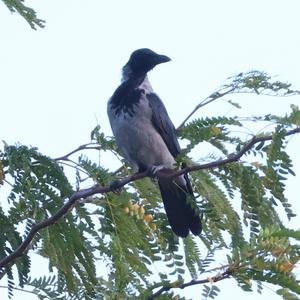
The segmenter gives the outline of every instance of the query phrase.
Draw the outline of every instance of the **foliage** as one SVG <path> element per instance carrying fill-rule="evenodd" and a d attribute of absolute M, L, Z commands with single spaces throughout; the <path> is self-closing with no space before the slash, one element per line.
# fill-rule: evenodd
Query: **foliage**
<path fill-rule="evenodd" d="M 247 151 L 242 161 L 237 161 L 190 173 L 199 206 L 203 212 L 203 232 L 199 237 L 189 236 L 185 239 L 180 239 L 174 235 L 169 226 L 156 183 L 151 179 L 130 180 L 122 190 L 114 190 L 112 183 L 129 175 L 132 171 L 120 157 L 113 139 L 105 136 L 98 125 L 91 133 L 91 144 L 82 146 L 63 157 L 54 159 L 42 154 L 35 148 L 22 145 L 5 145 L 0 153 L 0 187 L 9 190 L 6 203 L 2 200 L 0 210 L 0 261 L 14 252 L 29 234 L 35 225 L 49 219 L 78 191 L 89 185 L 107 187 L 110 192 L 99 194 L 92 193 L 77 200 L 63 217 L 38 232 L 20 257 L 12 260 L 1 269 L 0 276 L 7 278 L 8 295 L 12 297 L 15 286 L 30 288 L 39 299 L 171 299 L 181 299 L 176 289 L 202 283 L 202 297 L 215 299 L 221 292 L 217 282 L 232 276 L 244 291 L 253 291 L 253 282 L 257 283 L 260 292 L 265 282 L 278 286 L 277 294 L 286 299 L 298 299 L 300 288 L 293 270 L 300 257 L 300 232 L 284 227 L 280 212 L 284 211 L 289 220 L 296 216 L 285 194 L 285 183 L 289 174 L 294 175 L 292 162 L 286 151 L 287 135 L 300 124 L 300 112 L 297 106 L 291 105 L 291 112 L 283 116 L 268 115 L 249 118 L 255 123 L 270 124 L 268 132 L 260 132 L 257 143 Z M 234 134 L 237 128 L 240 132 L 245 126 L 242 118 L 217 116 L 213 118 L 196 118 L 180 128 L 179 136 L 186 141 L 186 147 L 179 159 L 190 163 L 190 154 L 194 153 L 192 158 L 208 162 L 215 161 L 241 151 L 247 144 L 242 133 Z M 252 71 L 230 78 L 219 90 L 207 98 L 209 103 L 234 93 L 271 94 L 281 96 L 298 94 L 290 85 L 278 81 L 272 82 L 270 77 L 262 72 Z M 87 155 L 90 150 L 113 153 L 113 158 L 120 161 L 122 167 L 112 171 L 103 163 L 96 163 Z M 41 256 L 49 262 L 49 272 L 37 278 L 30 277 L 32 254 Z M 205 143 L 213 149 L 208 157 L 194 157 L 199 155 L 198 147 Z M 218 254 L 227 255 L 227 264 L 220 267 Z M 79 150 L 78 161 L 68 160 L 68 155 L 75 155 Z M 76 168 L 75 178 L 68 174 L 70 169 Z M 230 104 L 240 106 L 231 100 Z"/>
<path fill-rule="evenodd" d="M 38 18 L 37 17 L 36 12 L 31 8 L 25 5 L 24 4 L 24 0 L 2 0 L 9 10 L 13 13 L 17 12 L 18 13 L 25 19 L 32 29 L 36 29 L 36 26 L 42 28 L 46 25 L 44 25 L 45 21 Z"/>

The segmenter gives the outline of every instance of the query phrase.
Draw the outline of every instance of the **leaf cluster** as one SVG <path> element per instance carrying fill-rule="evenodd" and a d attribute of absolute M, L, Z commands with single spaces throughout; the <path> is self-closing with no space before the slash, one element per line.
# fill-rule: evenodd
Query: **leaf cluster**
<path fill-rule="evenodd" d="M 34 9 L 25 5 L 24 4 L 24 0 L 2 0 L 3 2 L 12 13 L 18 12 L 27 22 L 30 26 L 31 28 L 36 30 L 36 26 L 43 28 L 45 25 L 45 21 L 41 19 L 38 18 L 36 13 Z"/>
<path fill-rule="evenodd" d="M 145 178 L 130 182 L 120 190 L 114 189 L 112 183 L 127 176 L 133 171 L 121 160 L 119 169 L 111 171 L 106 161 L 94 162 L 85 152 L 78 156 L 78 161 L 69 161 L 65 164 L 68 155 L 53 159 L 40 153 L 36 148 L 19 145 L 5 145 L 0 152 L 0 187 L 8 190 L 6 201 L 0 204 L 0 260 L 15 252 L 36 224 L 54 215 L 72 196 L 75 190 L 79 191 L 87 185 L 110 187 L 110 192 L 78 199 L 62 218 L 41 230 L 34 237 L 23 255 L 1 269 L 0 276 L 7 279 L 8 294 L 11 298 L 17 281 L 20 287 L 31 287 L 32 292 L 40 299 L 129 299 L 183 299 L 175 292 L 175 288 L 185 288 L 194 284 L 203 284 L 202 296 L 206 298 L 216 298 L 219 293 L 217 281 L 233 276 L 244 291 L 251 291 L 253 282 L 257 282 L 259 292 L 265 283 L 271 283 L 279 287 L 277 293 L 285 299 L 295 299 L 300 292 L 294 268 L 299 259 L 299 231 L 293 231 L 285 227 L 281 211 L 290 219 L 296 216 L 285 194 L 285 184 L 289 175 L 294 175 L 292 162 L 286 150 L 288 130 L 300 125 L 300 110 L 293 104 L 291 112 L 283 116 L 270 115 L 251 118 L 254 123 L 271 124 L 269 132 L 261 132 L 257 137 L 261 141 L 247 151 L 242 160 L 190 173 L 199 208 L 203 213 L 203 232 L 199 237 L 189 236 L 183 240 L 176 237 L 169 226 L 155 179 Z M 249 143 L 240 132 L 245 128 L 242 118 L 217 116 L 213 118 L 197 118 L 184 125 L 179 131 L 180 138 L 186 140 L 186 146 L 178 160 L 189 164 L 196 154 L 198 160 L 218 161 L 240 151 Z M 295 93 L 287 83 L 271 82 L 267 74 L 259 72 L 248 72 L 229 79 L 223 88 L 236 88 L 235 92 L 274 93 L 278 95 Z M 92 131 L 91 138 L 97 147 L 79 147 L 80 151 L 91 150 L 111 152 L 119 160 L 119 152 L 113 139 L 105 135 L 98 126 Z M 32 254 L 42 256 L 48 263 L 48 272 L 37 277 L 30 274 Z M 198 149 L 210 146 L 210 153 L 205 157 Z M 227 264 L 220 267 L 218 256 L 227 257 Z M 67 174 L 76 168 L 75 178 Z"/>

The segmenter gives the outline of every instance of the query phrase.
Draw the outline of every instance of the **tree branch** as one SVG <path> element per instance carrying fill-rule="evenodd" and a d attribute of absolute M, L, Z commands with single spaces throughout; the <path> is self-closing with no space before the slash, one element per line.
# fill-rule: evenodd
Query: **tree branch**
<path fill-rule="evenodd" d="M 80 146 L 74 150 L 70 152 L 65 155 L 58 157 L 53 160 L 57 161 L 64 160 L 68 160 L 68 157 L 75 153 L 79 151 L 85 150 L 92 149 L 100 150 L 101 148 L 98 144 L 92 143 L 86 143 L 88 144 L 84 144 Z M 98 145 L 96 146 L 90 146 L 92 145 Z"/>
<path fill-rule="evenodd" d="M 159 289 L 159 290 L 151 295 L 152 296 L 147 297 L 147 300 L 152 300 L 159 296 L 164 292 L 171 290 L 169 289 L 178 288 L 183 289 L 190 286 L 208 283 L 211 283 L 220 281 L 230 277 L 232 273 L 232 270 L 228 269 L 222 273 L 210 278 L 199 280 L 193 280 L 191 281 L 186 283 L 182 283 L 178 284 L 178 282 L 168 284 Z"/>
<path fill-rule="evenodd" d="M 111 185 L 104 187 L 97 185 L 93 186 L 93 187 L 80 190 L 73 193 L 69 199 L 55 214 L 41 222 L 33 226 L 26 237 L 17 249 L 7 256 L 0 260 L 0 269 L 4 267 L 8 264 L 24 254 L 24 252 L 28 250 L 29 245 L 35 236 L 40 230 L 49 226 L 53 224 L 66 214 L 69 210 L 75 203 L 77 200 L 81 199 L 100 193 L 106 193 L 122 187 L 128 183 L 147 176 L 147 171 L 142 173 L 137 173 L 127 177 L 121 180 L 114 181 Z"/>
<path fill-rule="evenodd" d="M 68 200 L 55 214 L 41 222 L 33 226 L 28 234 L 19 247 L 7 256 L 0 260 L 0 269 L 2 268 L 24 254 L 28 249 L 31 242 L 35 236 L 40 230 L 53 224 L 66 214 L 71 208 L 77 200 L 86 198 L 95 194 L 105 193 L 119 189 L 129 183 L 145 177 L 149 175 L 147 171 L 141 173 L 137 173 L 119 180 L 115 180 L 109 186 L 104 186 L 95 185 L 92 187 L 80 190 L 73 193 Z M 159 171 L 157 175 L 159 177 L 168 177 L 172 178 L 193 171 L 204 169 L 210 169 L 222 166 L 229 163 L 237 161 L 249 150 L 251 149 L 254 144 L 264 141 L 270 141 L 274 137 L 271 135 L 259 137 L 255 136 L 249 141 L 245 145 L 240 151 L 234 154 L 230 154 L 227 158 L 204 164 L 186 167 L 177 171 L 163 170 Z M 285 136 L 289 136 L 300 132 L 300 127 L 286 132 Z"/>
<path fill-rule="evenodd" d="M 245 146 L 238 152 L 234 154 L 229 154 L 227 158 L 218 160 L 213 162 L 199 165 L 189 166 L 186 167 L 178 171 L 171 173 L 163 170 L 159 172 L 159 176 L 164 177 L 176 177 L 185 173 L 205 169 L 211 169 L 222 166 L 229 163 L 237 161 L 248 151 L 257 143 L 264 141 L 271 141 L 273 138 L 272 134 L 268 136 L 260 136 L 262 137 L 253 136 L 253 138 L 245 144 Z M 300 133 L 300 127 L 298 127 L 294 129 L 286 132 L 285 137 L 288 136 L 298 133 Z"/>
<path fill-rule="evenodd" d="M 233 93 L 254 93 L 262 95 L 273 96 L 290 96 L 299 95 L 300 91 L 290 89 L 291 84 L 286 83 L 278 81 L 270 82 L 271 76 L 264 72 L 255 70 L 242 73 L 235 76 L 227 78 L 225 82 L 217 91 L 206 98 L 197 105 L 194 109 L 177 128 L 178 131 L 184 126 L 187 121 L 197 110 L 206 105 L 228 94 Z"/>
<path fill-rule="evenodd" d="M 178 131 L 181 129 L 194 113 L 202 107 L 224 96 L 234 91 L 235 89 L 236 88 L 232 88 L 227 91 L 222 93 L 223 92 L 216 92 L 206 98 L 197 105 L 193 110 L 184 120 L 178 127 L 177 130 Z"/>
<path fill-rule="evenodd" d="M 33 291 L 31 291 L 24 289 L 16 287 L 12 287 L 12 289 L 18 291 L 26 293 L 29 293 L 35 295 L 37 297 L 39 296 Z M 0 288 L 4 289 L 8 289 L 10 287 L 6 286 L 0 285 Z"/>

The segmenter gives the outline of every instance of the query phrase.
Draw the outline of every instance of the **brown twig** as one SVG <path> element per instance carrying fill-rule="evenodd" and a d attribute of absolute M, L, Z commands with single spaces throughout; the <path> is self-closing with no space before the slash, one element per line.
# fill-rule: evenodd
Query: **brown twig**
<path fill-rule="evenodd" d="M 202 107 L 224 96 L 234 91 L 235 89 L 233 86 L 232 88 L 225 92 L 222 92 L 224 93 L 218 92 L 214 93 L 206 98 L 197 105 L 193 110 L 184 120 L 177 128 L 177 131 L 181 131 L 180 130 L 190 118 L 194 113 Z"/>
<path fill-rule="evenodd" d="M 228 269 L 222 273 L 210 278 L 199 280 L 191 280 L 190 282 L 184 283 L 179 284 L 175 282 L 175 283 L 168 284 L 160 288 L 158 291 L 147 297 L 147 300 L 152 300 L 159 296 L 163 293 L 170 290 L 170 289 L 177 288 L 183 289 L 190 286 L 208 283 L 217 282 L 225 279 L 230 277 L 232 273 L 233 272 L 229 269 Z"/>
<path fill-rule="evenodd" d="M 177 128 L 178 129 L 175 130 L 180 131 L 185 124 L 191 117 L 191 116 L 195 114 L 195 112 L 204 106 L 228 94 L 253 94 L 253 93 L 258 91 L 253 90 L 244 90 L 240 87 L 235 85 L 228 85 L 230 86 L 225 86 L 220 89 L 216 92 L 212 94 L 200 102 L 193 110 L 182 122 Z M 294 93 L 280 95 L 280 97 L 289 97 L 293 96 L 298 95 L 300 94 L 300 91 L 294 91 Z M 269 96 L 273 97 L 276 95 L 273 94 L 264 92 L 264 91 L 269 89 L 266 88 L 266 89 L 259 92 L 260 95 Z M 223 90 L 228 88 L 231 87 L 230 89 L 224 92 L 220 92 Z"/>
<path fill-rule="evenodd" d="M 178 171 L 172 173 L 168 172 L 164 172 L 163 170 L 159 172 L 159 176 L 164 177 L 176 177 L 185 173 L 187 173 L 193 171 L 205 169 L 211 169 L 222 166 L 229 163 L 237 161 L 248 151 L 252 148 L 254 144 L 264 141 L 269 141 L 273 139 L 273 138 L 272 134 L 268 136 L 260 136 L 262 137 L 253 136 L 253 138 L 245 144 L 245 145 L 239 152 L 230 154 L 227 158 L 204 164 L 198 165 L 188 166 Z M 289 136 L 298 133 L 300 133 L 300 127 L 298 127 L 294 129 L 286 132 L 285 136 Z"/>
<path fill-rule="evenodd" d="M 149 172 L 143 172 L 141 173 L 137 173 L 119 180 L 114 181 L 108 186 L 103 187 L 98 185 L 77 191 L 72 194 L 67 202 L 52 216 L 33 226 L 28 234 L 19 247 L 7 256 L 0 260 L 0 269 L 2 268 L 24 254 L 28 249 L 31 242 L 35 236 L 40 230 L 53 224 L 66 214 L 71 208 L 77 200 L 86 198 L 95 194 L 101 194 L 116 190 L 131 182 L 138 180 L 147 176 Z M 157 175 L 160 177 L 176 177 L 182 174 L 203 169 L 210 169 L 222 166 L 229 163 L 237 161 L 248 151 L 249 151 L 254 144 L 264 141 L 269 141 L 273 139 L 272 135 L 259 137 L 255 136 L 238 152 L 234 154 L 230 154 L 227 158 L 204 164 L 187 167 L 177 171 L 159 171 Z M 284 136 L 289 136 L 300 132 L 300 126 L 294 129 L 286 132 Z"/>
<path fill-rule="evenodd" d="M 83 150 L 94 149 L 99 150 L 101 149 L 100 145 L 93 143 L 86 143 L 88 144 L 84 144 L 80 146 L 74 150 L 70 152 L 65 155 L 55 158 L 54 160 L 58 161 L 63 160 L 68 160 L 68 157 L 75 153 Z M 90 146 L 92 145 L 97 145 L 95 146 Z"/>

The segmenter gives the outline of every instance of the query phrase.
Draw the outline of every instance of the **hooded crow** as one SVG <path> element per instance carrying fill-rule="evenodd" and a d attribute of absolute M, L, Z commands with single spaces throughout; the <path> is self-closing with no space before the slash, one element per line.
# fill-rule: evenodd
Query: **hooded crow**
<path fill-rule="evenodd" d="M 108 101 L 108 114 L 112 130 L 119 148 L 122 154 L 135 170 L 142 171 L 150 170 L 154 173 L 161 169 L 172 169 L 176 168 L 176 158 L 181 151 L 176 135 L 176 131 L 174 126 L 161 99 L 155 94 L 147 77 L 147 72 L 153 69 L 156 65 L 170 61 L 170 58 L 164 55 L 160 55 L 149 49 L 144 48 L 136 50 L 132 53 L 129 60 L 123 68 L 122 82 Z M 202 228 L 200 215 L 188 176 L 186 174 L 175 178 L 158 177 L 158 182 L 165 209 L 169 223 L 174 233 L 181 237 L 186 237 L 190 231 L 195 235 L 200 235 Z"/>

